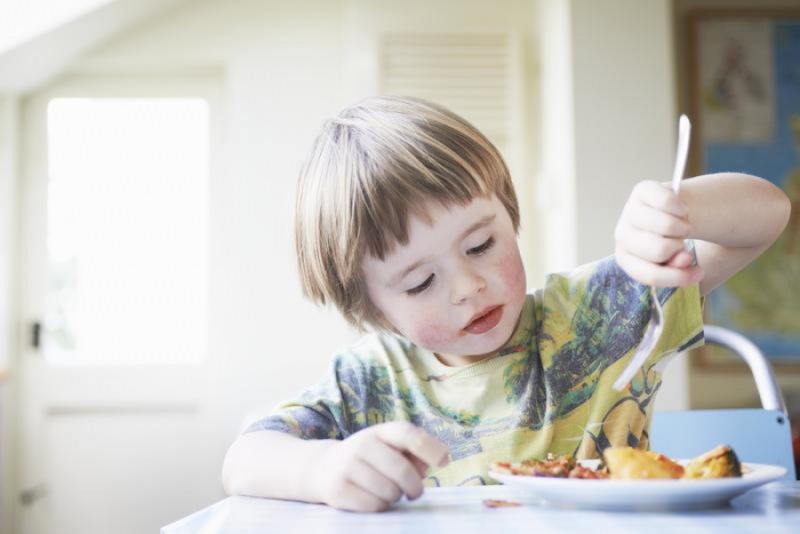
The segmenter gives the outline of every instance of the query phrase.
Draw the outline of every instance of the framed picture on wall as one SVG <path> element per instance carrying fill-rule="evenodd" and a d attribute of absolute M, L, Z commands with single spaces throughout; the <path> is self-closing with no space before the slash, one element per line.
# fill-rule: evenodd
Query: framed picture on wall
<path fill-rule="evenodd" d="M 773 246 L 751 264 L 709 295 L 705 304 L 706 322 L 730 328 L 744 334 L 758 346 L 776 367 L 789 367 L 800 370 L 800 10 L 788 11 L 758 10 L 718 11 L 692 11 L 688 16 L 689 43 L 688 48 L 690 96 L 689 103 L 693 132 L 690 165 L 694 175 L 726 171 L 740 171 L 768 179 L 786 192 L 793 204 L 792 217 L 786 229 Z M 720 351 L 703 350 L 697 362 L 702 366 L 728 367 L 742 365 Z"/>

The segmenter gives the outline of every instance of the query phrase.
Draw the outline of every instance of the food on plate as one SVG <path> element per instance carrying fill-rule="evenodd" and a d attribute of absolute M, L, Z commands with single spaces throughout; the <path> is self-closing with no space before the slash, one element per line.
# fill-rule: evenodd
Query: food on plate
<path fill-rule="evenodd" d="M 684 478 L 715 478 L 738 477 L 742 477 L 742 466 L 737 456 L 731 447 L 720 445 L 694 459 L 686 464 Z"/>
<path fill-rule="evenodd" d="M 570 471 L 568 478 L 585 479 L 603 479 L 609 477 L 609 472 L 605 466 L 601 466 L 597 469 L 593 469 L 579 464 Z"/>
<path fill-rule="evenodd" d="M 516 463 L 500 461 L 490 463 L 490 471 L 504 474 L 554 478 L 636 480 L 659 479 L 701 479 L 735 477 L 742 477 L 742 466 L 732 447 L 721 445 L 687 462 L 683 465 L 663 454 L 653 451 L 645 451 L 628 447 L 609 447 L 604 450 L 603 459 L 596 468 L 582 465 L 573 456 L 548 454 L 544 460 L 530 459 Z"/>
<path fill-rule="evenodd" d="M 662 454 L 652 451 L 645 451 L 628 447 L 608 447 L 603 452 L 603 457 L 608 467 L 610 478 L 624 480 L 655 479 L 674 479 L 681 478 L 684 473 L 684 467 Z"/>
<path fill-rule="evenodd" d="M 607 477 L 607 471 L 603 469 L 592 469 L 578 464 L 574 457 L 562 455 L 557 456 L 549 452 L 544 460 L 531 459 L 516 463 L 497 461 L 490 464 L 490 470 L 497 472 L 509 474 L 557 478 L 577 478 L 594 479 Z"/>

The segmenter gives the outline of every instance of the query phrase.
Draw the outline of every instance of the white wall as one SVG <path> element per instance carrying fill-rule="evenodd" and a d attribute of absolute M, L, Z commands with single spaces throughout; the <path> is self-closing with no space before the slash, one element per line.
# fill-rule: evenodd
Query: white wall
<path fill-rule="evenodd" d="M 574 0 L 573 5 L 573 53 L 576 149 L 578 261 L 584 262 L 613 252 L 613 227 L 634 183 L 645 179 L 668 180 L 671 173 L 677 133 L 677 117 L 673 65 L 670 1 L 666 0 L 606 0 L 599 2 L 588 0 Z"/>
<path fill-rule="evenodd" d="M 572 5 L 562 0 L 542 0 L 540 4 L 539 21 L 541 76 L 541 170 L 537 180 L 537 207 L 541 213 L 544 272 L 557 272 L 569 270 L 577 264 L 578 251 L 576 207 L 576 177 L 574 131 L 575 123 L 574 110 L 575 104 L 573 84 L 573 48 Z"/>
<path fill-rule="evenodd" d="M 11 281 L 15 273 L 15 255 L 11 253 L 15 248 L 16 240 L 16 198 L 17 100 L 14 96 L 0 95 L 0 528 L 7 532 L 8 519 L 11 515 L 10 497 L 12 480 L 9 475 L 13 450 L 13 443 L 10 431 L 13 406 L 10 401 L 13 397 L 13 385 L 6 382 L 6 377 L 9 373 L 12 361 L 11 357 L 14 341 L 15 323 L 13 314 L 16 297 Z"/>
<path fill-rule="evenodd" d="M 0 94 L 0 382 L 4 371 L 8 370 L 11 360 L 13 321 L 13 304 L 15 297 L 11 282 L 15 267 L 14 256 L 10 252 L 15 248 L 16 234 L 16 187 L 17 137 L 17 98 Z"/>
<path fill-rule="evenodd" d="M 540 201 L 553 197 L 550 208 L 556 221 L 548 226 L 548 235 L 564 236 L 556 240 L 551 237 L 547 271 L 564 269 L 611 254 L 614 249 L 613 231 L 617 219 L 634 183 L 647 179 L 665 179 L 669 177 L 675 145 L 677 119 L 670 2 L 666 0 L 639 1 L 635 0 L 541 0 L 542 84 L 542 176 Z M 566 241 L 559 251 L 557 241 Z"/>

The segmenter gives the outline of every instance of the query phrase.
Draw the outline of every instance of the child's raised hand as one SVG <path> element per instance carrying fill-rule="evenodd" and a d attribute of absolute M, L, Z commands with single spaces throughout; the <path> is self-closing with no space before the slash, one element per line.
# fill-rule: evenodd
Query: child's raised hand
<path fill-rule="evenodd" d="M 615 230 L 616 250 L 616 261 L 629 276 L 643 284 L 661 287 L 683 287 L 699 281 L 704 276 L 700 266 L 692 266 L 693 256 L 684 249 L 684 240 L 690 237 L 691 227 L 687 207 L 668 185 L 652 181 L 644 181 L 636 185 L 624 207 Z"/>
<path fill-rule="evenodd" d="M 445 466 L 449 460 L 448 450 L 445 445 L 422 429 L 406 422 L 390 422 L 369 427 L 354 434 L 345 440 L 333 443 L 323 454 L 317 467 L 314 483 L 321 501 L 336 508 L 353 511 L 376 512 L 385 510 L 404 495 L 411 500 L 418 498 L 423 492 L 422 480 L 429 466 Z"/>

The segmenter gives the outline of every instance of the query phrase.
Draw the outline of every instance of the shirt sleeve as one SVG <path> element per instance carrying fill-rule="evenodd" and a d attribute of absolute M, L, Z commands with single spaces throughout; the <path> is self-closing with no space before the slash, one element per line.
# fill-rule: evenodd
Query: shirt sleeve
<path fill-rule="evenodd" d="M 564 391 L 573 389 L 589 375 L 595 374 L 632 353 L 640 343 L 650 320 L 650 288 L 628 277 L 612 256 L 584 266 L 564 275 L 550 276 L 542 296 L 544 323 L 540 330 L 540 337 L 551 341 L 545 345 L 552 346 L 552 352 L 544 347 L 542 359 L 546 369 L 552 368 L 553 380 L 560 383 Z M 684 288 L 660 288 L 657 292 L 660 301 L 664 305 L 665 323 L 658 345 L 648 359 L 652 362 L 670 353 L 702 344 L 702 305 L 698 283 Z"/>
<path fill-rule="evenodd" d="M 352 396 L 354 389 L 347 383 L 353 376 L 353 366 L 346 364 L 347 357 L 337 355 L 333 360 L 326 374 L 316 385 L 305 390 L 295 399 L 279 404 L 270 415 L 253 423 L 246 429 L 244 433 L 265 430 L 281 431 L 302 439 L 344 439 L 353 432 L 349 415 L 348 390 Z"/>
<path fill-rule="evenodd" d="M 664 313 L 664 323 L 661 336 L 649 361 L 653 363 L 669 355 L 698 347 L 704 345 L 704 336 L 702 312 L 704 300 L 700 294 L 699 284 L 696 283 L 682 288 L 664 288 L 657 291 Z"/>

